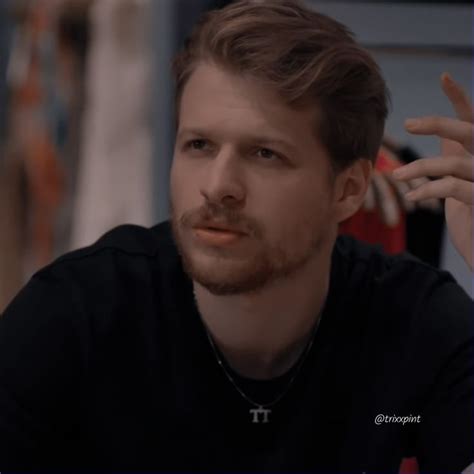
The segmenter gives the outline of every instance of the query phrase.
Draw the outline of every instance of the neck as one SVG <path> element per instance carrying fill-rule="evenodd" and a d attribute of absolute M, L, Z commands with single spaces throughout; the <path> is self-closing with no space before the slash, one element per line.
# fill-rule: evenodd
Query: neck
<path fill-rule="evenodd" d="M 316 256 L 296 272 L 286 278 L 275 281 L 256 292 L 222 296 L 216 296 L 198 283 L 194 281 L 194 291 L 197 305 L 203 321 L 217 346 L 233 369 L 241 375 L 257 379 L 269 379 L 283 374 L 296 362 L 308 343 L 327 296 L 329 286 L 331 254 L 323 256 Z"/>

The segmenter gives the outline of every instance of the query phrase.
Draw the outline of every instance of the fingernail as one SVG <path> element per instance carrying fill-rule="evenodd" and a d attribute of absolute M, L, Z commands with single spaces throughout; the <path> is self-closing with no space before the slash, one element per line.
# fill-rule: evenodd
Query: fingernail
<path fill-rule="evenodd" d="M 414 200 L 415 196 L 415 195 L 414 191 L 410 191 L 405 194 L 405 198 L 409 200 Z"/>
<path fill-rule="evenodd" d="M 449 73 L 445 72 L 443 75 L 444 80 L 449 83 L 452 84 L 455 82 L 453 80 Z"/>
<path fill-rule="evenodd" d="M 405 127 L 408 128 L 415 128 L 419 125 L 420 121 L 417 119 L 407 119 L 405 122 Z"/>

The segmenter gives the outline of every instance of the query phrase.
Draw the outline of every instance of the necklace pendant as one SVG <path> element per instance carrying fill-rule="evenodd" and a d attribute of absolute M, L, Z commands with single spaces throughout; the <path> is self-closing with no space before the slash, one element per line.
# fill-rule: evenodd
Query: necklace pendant
<path fill-rule="evenodd" d="M 272 410 L 270 409 L 266 409 L 261 406 L 257 407 L 259 408 L 254 408 L 249 410 L 249 411 L 253 416 L 252 423 L 268 423 L 269 421 L 269 414 L 270 414 Z"/>

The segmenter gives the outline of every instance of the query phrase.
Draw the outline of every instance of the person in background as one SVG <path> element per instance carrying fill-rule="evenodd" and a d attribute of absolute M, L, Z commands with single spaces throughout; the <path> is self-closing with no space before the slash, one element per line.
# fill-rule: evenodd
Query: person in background
<path fill-rule="evenodd" d="M 416 457 L 421 472 L 473 472 L 473 302 L 451 276 L 406 255 L 390 256 L 373 246 L 338 234 L 338 225 L 361 208 L 370 182 L 387 115 L 387 88 L 376 63 L 343 25 L 292 0 L 240 1 L 204 16 L 173 64 L 176 81 L 177 134 L 171 176 L 171 219 L 149 229 L 127 224 L 111 230 L 92 246 L 65 255 L 37 273 L 8 307 L 0 322 L 0 470 L 103 470 L 175 472 L 396 472 L 405 457 Z M 406 121 L 407 130 L 414 134 L 441 136 L 444 142 L 441 158 L 419 160 L 392 172 L 399 181 L 436 176 L 406 196 L 408 200 L 445 199 L 447 225 L 457 249 L 472 270 L 472 189 L 472 106 L 458 85 L 444 74 L 441 87 L 453 104 L 458 118 L 422 117 Z"/>

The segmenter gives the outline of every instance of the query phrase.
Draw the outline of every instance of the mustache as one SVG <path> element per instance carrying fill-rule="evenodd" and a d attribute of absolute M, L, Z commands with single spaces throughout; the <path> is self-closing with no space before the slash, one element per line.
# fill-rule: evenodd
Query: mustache
<path fill-rule="evenodd" d="M 241 216 L 241 213 L 225 207 L 217 205 L 213 203 L 210 203 L 203 206 L 184 212 L 179 219 L 180 224 L 185 227 L 190 228 L 204 225 L 210 221 L 214 221 L 226 225 L 237 228 L 250 235 L 257 237 L 259 237 L 261 233 L 257 224 L 252 218 Z"/>

